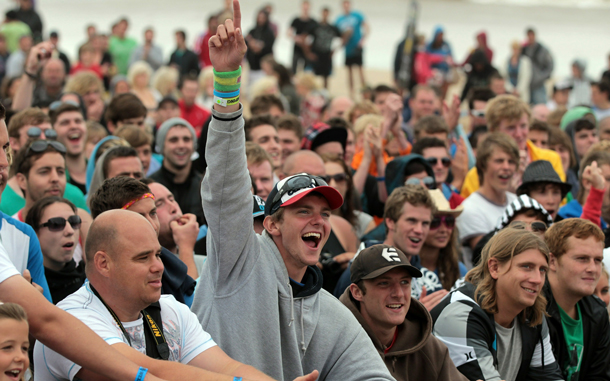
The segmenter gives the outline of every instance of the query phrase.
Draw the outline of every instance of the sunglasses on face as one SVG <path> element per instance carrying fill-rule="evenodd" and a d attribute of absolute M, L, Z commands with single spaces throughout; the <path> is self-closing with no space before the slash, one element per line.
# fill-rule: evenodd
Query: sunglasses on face
<path fill-rule="evenodd" d="M 440 158 L 441 159 L 434 157 L 430 157 L 425 159 L 432 167 L 436 166 L 439 160 L 440 160 L 442 164 L 445 168 L 449 168 L 451 164 L 451 159 L 446 157 Z"/>
<path fill-rule="evenodd" d="M 454 228 L 456 220 L 454 216 L 434 216 L 430 224 L 430 230 L 434 230 L 438 229 L 441 225 L 442 224 L 444 224 L 446 228 L 450 229 Z"/>
<path fill-rule="evenodd" d="M 32 126 L 34 127 L 30 127 L 27 131 L 27 134 L 28 138 L 35 139 L 39 138 L 43 132 L 42 128 Z M 54 140 L 57 138 L 57 134 L 55 130 L 51 129 L 46 129 L 45 128 L 44 133 L 46 139 Z"/>
<path fill-rule="evenodd" d="M 328 183 L 330 183 L 331 180 L 333 180 L 338 183 L 343 182 L 345 182 L 347 179 L 347 175 L 344 173 L 338 173 L 334 175 L 331 175 L 321 176 L 322 179 Z"/>
<path fill-rule="evenodd" d="M 471 110 L 472 117 L 473 116 L 479 118 L 484 118 L 485 116 L 485 110 Z"/>
<path fill-rule="evenodd" d="M 405 185 L 421 185 L 421 182 L 423 182 L 424 186 L 429 189 L 435 189 L 436 187 L 435 179 L 429 176 L 426 176 L 426 177 L 422 179 L 416 178 L 411 178 L 405 181 Z"/>
<path fill-rule="evenodd" d="M 63 231 L 68 221 L 73 229 L 79 229 L 82 222 L 80 216 L 76 215 L 71 215 L 67 220 L 62 217 L 57 217 L 51 218 L 46 222 L 40 225 L 40 227 L 47 227 L 52 232 L 58 232 Z"/>
<path fill-rule="evenodd" d="M 525 229 L 530 228 L 532 232 L 539 233 L 545 233 L 547 229 L 547 225 L 543 222 L 539 221 L 536 221 L 529 223 L 521 221 L 512 221 L 509 226 L 513 228 L 520 229 Z"/>

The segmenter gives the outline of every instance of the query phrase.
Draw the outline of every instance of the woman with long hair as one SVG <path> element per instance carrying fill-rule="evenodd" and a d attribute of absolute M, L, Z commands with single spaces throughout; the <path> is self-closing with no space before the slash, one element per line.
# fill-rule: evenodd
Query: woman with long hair
<path fill-rule="evenodd" d="M 437 189 L 429 191 L 436 207 L 436 211 L 430 225 L 430 229 L 419 255 L 421 261 L 422 281 L 428 294 L 441 290 L 441 289 L 450 290 L 457 280 L 465 275 L 467 271 L 466 266 L 459 261 L 459 252 L 458 231 L 455 225 L 455 220 L 461 213 L 463 207 L 459 206 L 455 209 L 451 209 L 448 202 L 440 190 Z"/>
<path fill-rule="evenodd" d="M 358 198 L 355 192 L 351 171 L 341 158 L 325 155 L 322 158 L 325 164 L 326 174 L 326 179 L 327 183 L 338 191 L 342 195 L 344 202 L 341 208 L 334 210 L 333 213 L 342 217 L 351 224 L 358 239 L 371 230 L 376 226 L 372 216 L 359 210 Z"/>
<path fill-rule="evenodd" d="M 69 200 L 55 196 L 39 199 L 32 207 L 26 217 L 25 222 L 34 228 L 40 242 L 46 277 L 54 304 L 56 304 L 63 299 L 80 288 L 86 278 L 83 260 L 78 265 L 73 258 L 75 250 L 79 245 L 79 231 L 81 224 L 81 219 L 77 214 L 76 207 Z"/>

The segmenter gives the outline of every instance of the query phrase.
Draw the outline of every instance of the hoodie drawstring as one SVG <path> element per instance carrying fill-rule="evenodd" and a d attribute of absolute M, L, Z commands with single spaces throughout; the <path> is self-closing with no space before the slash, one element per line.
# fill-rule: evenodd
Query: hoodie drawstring
<path fill-rule="evenodd" d="M 306 348 L 305 346 L 304 327 L 304 299 L 301 299 L 301 347 L 302 351 L 305 352 Z"/>
<path fill-rule="evenodd" d="M 292 324 L 294 320 L 294 307 L 293 303 L 294 303 L 293 295 L 293 291 L 289 280 L 288 284 L 290 291 L 290 300 L 291 312 L 291 316 L 290 321 L 288 326 L 290 327 Z"/>

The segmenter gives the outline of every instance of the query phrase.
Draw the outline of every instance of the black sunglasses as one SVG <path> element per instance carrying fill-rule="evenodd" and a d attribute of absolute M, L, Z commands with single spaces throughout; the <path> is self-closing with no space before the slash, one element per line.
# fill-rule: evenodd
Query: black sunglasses
<path fill-rule="evenodd" d="M 272 201 L 272 208 L 270 214 L 272 214 L 280 208 L 281 204 L 281 200 L 283 196 L 287 194 L 291 195 L 303 189 L 308 188 L 314 188 L 320 186 L 328 186 L 328 184 L 323 178 L 316 176 L 305 174 L 300 174 L 292 177 L 286 181 L 278 191 Z"/>
<path fill-rule="evenodd" d="M 334 175 L 329 175 L 321 176 L 322 179 L 328 183 L 330 183 L 331 180 L 333 180 L 338 183 L 343 182 L 347 180 L 347 175 L 344 173 L 338 173 Z"/>
<path fill-rule="evenodd" d="M 32 153 L 39 153 L 44 151 L 50 146 L 62 154 L 66 154 L 66 149 L 64 145 L 56 141 L 52 140 L 36 140 L 28 147 L 28 151 L 26 153 L 26 158 Z"/>
<path fill-rule="evenodd" d="M 73 229 L 79 229 L 81 225 L 82 221 L 79 215 L 71 215 L 67 220 L 62 217 L 57 217 L 51 218 L 46 222 L 40 225 L 39 227 L 47 227 L 52 232 L 56 232 L 63 231 L 68 221 Z"/>
<path fill-rule="evenodd" d="M 406 181 L 405 180 L 405 185 L 421 185 L 421 182 L 423 182 L 427 189 L 436 189 L 436 184 L 434 178 L 429 176 L 426 176 L 426 177 L 422 179 L 416 178 L 411 178 Z"/>
<path fill-rule="evenodd" d="M 538 221 L 534 221 L 530 223 L 528 223 L 521 221 L 514 221 L 509 224 L 510 227 L 518 229 L 525 229 L 529 226 L 530 227 L 532 232 L 539 233 L 545 233 L 548 227 L 547 226 L 544 222 Z"/>
<path fill-rule="evenodd" d="M 27 134 L 28 138 L 35 139 L 40 137 L 43 132 L 42 128 L 37 127 L 33 126 L 27 130 Z M 51 129 L 45 129 L 44 132 L 46 139 L 54 140 L 57 138 L 57 134 L 55 130 Z"/>
<path fill-rule="evenodd" d="M 430 230 L 434 230 L 438 229 L 441 225 L 443 223 L 449 229 L 450 229 L 454 228 L 456 219 L 454 216 L 449 216 L 446 215 L 438 217 L 434 216 L 430 224 Z"/>
<path fill-rule="evenodd" d="M 449 168 L 451 164 L 451 159 L 446 157 L 442 157 L 444 158 L 440 158 L 440 160 L 442 164 L 445 168 Z M 434 157 L 430 157 L 425 159 L 431 166 L 435 166 L 437 163 L 439 159 L 439 158 Z"/>

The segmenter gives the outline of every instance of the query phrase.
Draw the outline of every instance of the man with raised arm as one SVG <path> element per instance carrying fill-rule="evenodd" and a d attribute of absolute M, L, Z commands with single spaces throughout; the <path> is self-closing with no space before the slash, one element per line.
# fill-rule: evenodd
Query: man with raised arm
<path fill-rule="evenodd" d="M 208 257 L 192 307 L 205 329 L 225 352 L 234 359 L 252 366 L 279 380 L 289 380 L 304 375 L 330 380 L 393 380 L 367 335 L 349 311 L 329 293 L 323 290 L 320 270 L 316 266 L 321 250 L 329 236 L 331 211 L 342 204 L 342 196 L 318 177 L 302 174 L 285 178 L 276 185 L 269 195 L 265 210 L 264 230 L 261 236 L 253 232 L 251 219 L 252 197 L 245 153 L 244 119 L 239 101 L 240 65 L 247 50 L 240 24 L 241 14 L 238 0 L 234 0 L 234 22 L 228 19 L 210 39 L 210 58 L 215 70 L 216 82 L 223 87 L 218 89 L 211 122 L 209 127 L 206 154 L 208 167 L 201 189 L 204 210 L 208 217 Z"/>

